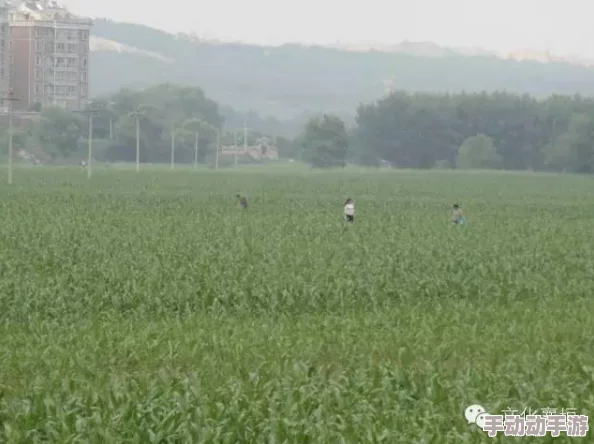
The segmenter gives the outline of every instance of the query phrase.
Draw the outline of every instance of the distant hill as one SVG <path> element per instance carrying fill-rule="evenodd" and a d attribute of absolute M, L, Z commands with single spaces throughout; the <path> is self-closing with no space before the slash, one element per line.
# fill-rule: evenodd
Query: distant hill
<path fill-rule="evenodd" d="M 496 57 L 503 60 L 551 62 L 573 64 L 594 67 L 594 60 L 575 56 L 563 56 L 554 54 L 549 51 L 540 51 L 525 49 L 521 49 L 510 51 L 492 51 L 474 47 L 462 47 L 450 48 L 441 46 L 433 42 L 414 42 L 404 41 L 396 45 L 374 44 L 344 44 L 326 45 L 329 47 L 340 50 L 364 52 L 373 51 L 377 51 L 387 53 L 400 53 L 426 57 L 442 57 L 456 55 Z"/>
<path fill-rule="evenodd" d="M 176 82 L 199 86 L 213 99 L 242 112 L 252 110 L 281 119 L 290 119 L 310 113 L 333 112 L 346 117 L 353 116 L 358 104 L 369 102 L 382 96 L 391 89 L 438 92 L 453 91 L 489 91 L 502 90 L 518 93 L 527 93 L 541 98 L 554 93 L 594 95 L 594 68 L 549 57 L 550 62 L 512 60 L 478 50 L 443 48 L 432 43 L 417 43 L 405 42 L 399 46 L 370 51 L 362 47 L 335 48 L 294 45 L 271 47 L 204 41 L 185 35 L 174 35 L 141 25 L 117 23 L 98 19 L 93 27 L 91 88 L 94 95 L 111 92 L 122 87 L 142 87 L 162 82 Z M 521 53 L 518 57 L 532 57 Z"/>

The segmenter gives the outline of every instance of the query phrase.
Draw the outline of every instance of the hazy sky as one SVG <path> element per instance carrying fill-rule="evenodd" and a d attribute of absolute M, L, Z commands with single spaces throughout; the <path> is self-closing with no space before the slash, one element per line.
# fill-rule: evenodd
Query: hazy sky
<path fill-rule="evenodd" d="M 173 32 L 196 32 L 200 37 L 265 44 L 276 44 L 288 42 L 321 43 L 397 43 L 403 40 L 430 41 L 449 46 L 473 46 L 499 50 L 521 49 L 550 50 L 565 55 L 594 56 L 594 28 L 590 25 L 594 4 L 591 0 L 419 0 L 404 1 L 372 0 L 359 1 L 331 0 L 171 0 L 164 1 L 144 0 L 61 0 L 63 4 L 75 12 L 95 17 L 108 17 L 118 21 L 140 23 Z"/>

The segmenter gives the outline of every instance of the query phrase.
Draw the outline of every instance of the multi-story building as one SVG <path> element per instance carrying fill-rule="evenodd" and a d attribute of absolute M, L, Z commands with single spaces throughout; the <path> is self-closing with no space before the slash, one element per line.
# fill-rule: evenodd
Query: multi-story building
<path fill-rule="evenodd" d="M 89 36 L 92 23 L 90 19 L 76 16 L 53 1 L 24 1 L 10 12 L 10 20 L 11 86 L 13 95 L 20 100 L 14 102 L 13 110 L 33 110 L 46 106 L 57 106 L 72 110 L 83 110 L 89 102 Z"/>
<path fill-rule="evenodd" d="M 9 93 L 11 69 L 10 64 L 10 28 L 9 24 L 10 12 L 10 4 L 2 0 L 0 0 L 0 98 L 6 97 Z M 7 108 L 8 102 L 3 100 L 0 103 L 0 107 L 4 112 Z"/>

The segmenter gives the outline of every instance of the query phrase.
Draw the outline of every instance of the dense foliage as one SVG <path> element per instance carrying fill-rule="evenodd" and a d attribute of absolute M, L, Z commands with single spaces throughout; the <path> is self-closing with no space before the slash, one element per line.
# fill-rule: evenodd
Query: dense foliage
<path fill-rule="evenodd" d="M 590 334 L 594 262 L 591 181 L 580 176 L 438 173 L 295 173 L 283 175 L 263 171 L 226 173 L 97 170 L 89 182 L 82 170 L 31 168 L 16 171 L 13 188 L 0 174 L 0 277 L 0 442 L 8 444 L 44 442 L 67 443 L 228 443 L 247 442 L 450 443 L 507 442 L 508 438 L 491 439 L 465 422 L 463 408 L 478 401 L 495 414 L 504 409 L 574 408 L 578 413 L 593 416 L 594 337 Z M 347 195 L 354 197 L 359 218 L 354 226 L 344 227 L 341 207 Z M 460 201 L 470 223 L 454 228 L 447 218 L 453 201 Z M 251 206 L 246 212 L 235 206 L 235 193 L 247 195 Z"/>
<path fill-rule="evenodd" d="M 344 122 L 335 116 L 324 115 L 323 117 L 311 119 L 306 126 L 302 138 L 304 144 L 303 148 L 304 152 L 304 159 L 314 167 L 330 168 L 335 167 L 344 167 L 346 163 L 347 150 L 349 141 L 347 131 Z"/>
<path fill-rule="evenodd" d="M 502 93 L 488 94 L 457 94 L 449 95 L 427 94 L 408 94 L 399 92 L 391 95 L 376 103 L 360 106 L 358 110 L 358 124 L 354 141 L 361 162 L 373 164 L 382 159 L 400 167 L 415 168 L 432 168 L 443 162 L 454 166 L 461 146 L 467 139 L 481 134 L 490 138 L 495 149 L 493 161 L 510 170 L 564 170 L 580 172 L 592 172 L 594 155 L 594 99 L 580 96 L 569 97 L 553 96 L 545 100 L 537 100 L 526 95 L 520 96 Z"/>
<path fill-rule="evenodd" d="M 362 105 L 358 108 L 357 125 L 350 136 L 349 160 L 364 165 L 378 165 L 386 163 L 399 167 L 428 169 L 437 168 L 491 169 L 569 171 L 587 173 L 594 173 L 594 98 L 553 96 L 545 100 L 538 100 L 526 95 L 521 96 L 503 93 L 485 94 L 411 94 L 396 92 L 370 105 Z M 315 135 L 308 126 L 298 140 L 302 146 L 316 145 L 325 151 L 326 158 L 335 158 L 336 163 L 342 162 L 342 152 L 335 156 L 319 142 L 319 135 Z M 330 147 L 333 136 L 328 134 L 325 145 Z"/>
<path fill-rule="evenodd" d="M 62 162 L 86 159 L 89 133 L 89 114 L 93 115 L 93 142 L 95 146 L 93 154 L 97 160 L 111 162 L 133 162 L 136 158 L 136 133 L 138 120 L 140 147 L 140 162 L 145 163 L 170 162 L 172 131 L 175 132 L 175 163 L 188 163 L 193 162 L 196 138 L 198 133 L 198 162 L 203 163 L 212 162 L 220 130 L 222 146 L 233 146 L 236 141 L 242 147 L 244 136 L 243 126 L 229 127 L 218 104 L 207 97 L 201 89 L 182 85 L 160 84 L 139 91 L 124 89 L 110 95 L 97 98 L 91 103 L 86 111 L 78 113 L 50 107 L 43 109 L 39 115 L 24 123 L 15 123 L 14 142 L 15 149 L 28 151 L 45 162 Z M 251 126 L 247 132 L 247 145 L 252 146 L 264 134 Z M 283 153 L 288 153 L 289 140 L 282 137 L 269 136 Z M 239 123 L 242 115 L 226 108 L 225 113 L 232 119 L 230 123 Z M 2 130 L 4 154 L 8 143 L 7 131 L 8 126 L 5 118 Z M 274 123 L 263 127 L 274 129 Z"/>
<path fill-rule="evenodd" d="M 247 145 L 254 146 L 261 136 L 268 136 L 282 157 L 305 160 L 314 166 L 342 166 L 347 162 L 365 165 L 389 164 L 406 168 L 451 168 L 562 171 L 589 173 L 594 172 L 594 99 L 580 96 L 552 96 L 544 100 L 504 93 L 485 94 L 410 94 L 398 91 L 377 102 L 360 106 L 357 110 L 357 124 L 350 128 L 337 116 L 327 114 L 312 118 L 302 127 L 302 133 L 292 140 L 274 135 L 274 123 L 262 124 L 272 132 L 265 133 L 259 128 L 250 127 L 247 133 Z M 220 130 L 222 146 L 244 145 L 241 115 L 225 109 L 234 126 L 225 125 L 225 118 L 217 103 L 207 97 L 201 89 L 182 85 L 160 84 L 140 91 L 126 90 L 95 100 L 92 105 L 94 120 L 95 158 L 105 161 L 134 161 L 136 156 L 136 125 L 138 119 L 141 162 L 160 163 L 170 161 L 172 130 L 176 131 L 175 163 L 193 162 L 196 138 L 198 133 L 198 162 L 211 163 Z M 32 150 L 52 159 L 76 158 L 83 159 L 87 154 L 88 113 L 70 113 L 57 109 L 48 108 L 43 110 L 39 118 L 15 130 L 15 147 Z M 4 133 L 4 145 L 9 140 Z"/>

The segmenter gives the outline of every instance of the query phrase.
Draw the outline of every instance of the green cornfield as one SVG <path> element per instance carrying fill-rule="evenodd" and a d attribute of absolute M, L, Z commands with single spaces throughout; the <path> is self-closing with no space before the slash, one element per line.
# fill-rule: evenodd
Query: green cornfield
<path fill-rule="evenodd" d="M 541 174 L 380 171 L 303 172 L 293 171 L 142 171 L 98 169 L 89 181 L 81 169 L 22 168 L 15 171 L 13 185 L 7 185 L 5 170 L 0 179 L 0 443 L 428 443 L 533 442 L 588 442 L 592 437 L 527 438 L 491 437 L 463 417 L 466 406 L 479 403 L 494 415 L 506 410 L 572 409 L 583 416 L 594 413 L 594 181 L 591 177 Z M 345 226 L 342 207 L 347 197 L 354 198 L 357 213 L 355 225 Z M 460 202 L 469 222 L 455 227 L 449 220 L 452 203 Z M 244 212 L 235 203 L 236 193 L 247 195 L 250 207 Z"/>

